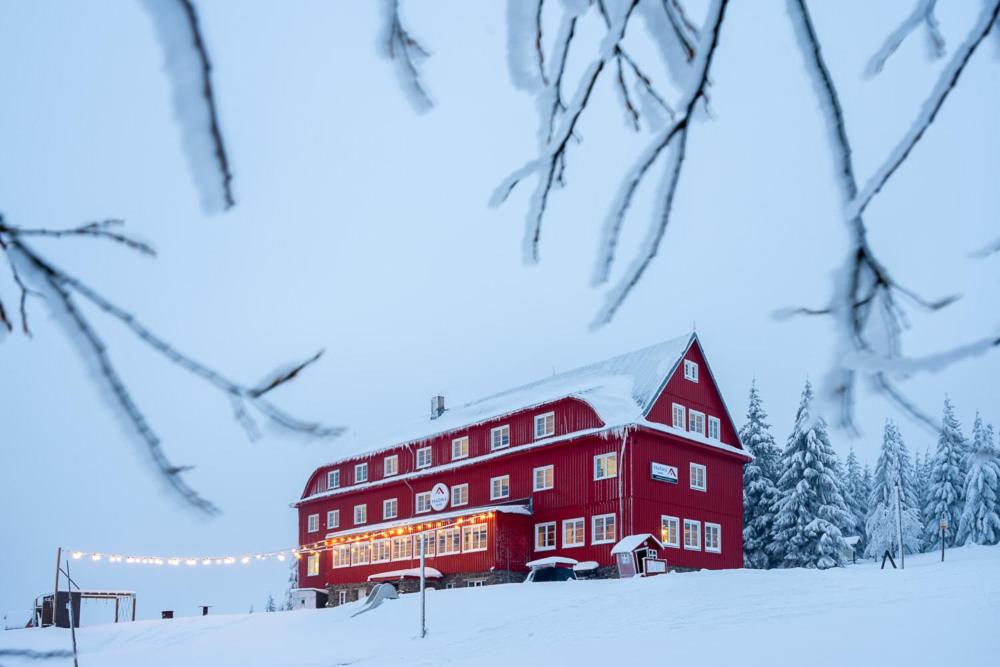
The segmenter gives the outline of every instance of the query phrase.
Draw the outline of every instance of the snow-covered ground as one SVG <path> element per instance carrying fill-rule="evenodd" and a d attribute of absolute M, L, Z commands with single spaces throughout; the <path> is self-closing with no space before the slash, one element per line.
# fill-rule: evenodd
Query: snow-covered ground
<path fill-rule="evenodd" d="M 601 665 L 650 664 L 886 667 L 896 665 L 996 665 L 1000 659 L 1000 547 L 972 547 L 949 551 L 943 566 L 935 553 L 908 558 L 906 571 L 881 571 L 870 563 L 828 571 L 725 571 L 673 574 L 647 579 L 512 585 L 428 593 L 428 638 L 418 639 L 419 596 L 409 594 L 353 619 L 358 603 L 325 610 L 200 617 L 81 628 L 77 634 L 82 667 L 168 666 L 186 665 L 296 667 L 344 665 Z M 46 650 L 70 646 L 68 630 L 45 629 L 0 632 L 0 649 L 19 648 Z M 63 659 L 31 664 L 67 665 Z M 5 658 L 4 665 L 28 664 Z"/>

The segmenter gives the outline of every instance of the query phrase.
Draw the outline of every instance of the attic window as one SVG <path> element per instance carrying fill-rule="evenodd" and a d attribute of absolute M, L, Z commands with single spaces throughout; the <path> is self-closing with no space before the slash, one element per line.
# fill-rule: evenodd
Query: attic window
<path fill-rule="evenodd" d="M 715 440 L 720 440 L 721 423 L 717 417 L 709 416 L 708 419 L 708 438 Z"/>
<path fill-rule="evenodd" d="M 697 383 L 698 381 L 698 373 L 699 369 L 697 363 L 689 360 L 684 360 L 684 379 Z"/>
<path fill-rule="evenodd" d="M 534 416 L 534 438 L 538 439 L 554 435 L 554 412 L 548 412 L 548 413 Z"/>

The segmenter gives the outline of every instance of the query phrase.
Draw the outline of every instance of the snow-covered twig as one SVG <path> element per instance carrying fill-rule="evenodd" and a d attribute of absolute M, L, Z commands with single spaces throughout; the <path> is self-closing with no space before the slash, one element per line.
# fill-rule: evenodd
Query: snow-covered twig
<path fill-rule="evenodd" d="M 211 73 L 212 67 L 196 10 L 192 0 L 144 0 L 144 4 L 154 23 L 164 52 L 166 68 L 171 82 L 177 119 L 181 129 L 185 151 L 205 211 L 211 213 L 231 208 L 235 202 L 231 187 L 232 175 L 223 139 Z"/>
<path fill-rule="evenodd" d="M 173 465 L 166 456 L 161 441 L 138 406 L 112 362 L 106 345 L 76 303 L 75 296 L 80 296 L 123 324 L 143 342 L 174 364 L 201 378 L 228 396 L 232 403 L 235 417 L 252 439 L 257 437 L 258 429 L 245 408 L 252 406 L 274 423 L 284 428 L 316 437 L 338 436 L 343 429 L 298 419 L 266 400 L 265 396 L 277 388 L 295 379 L 302 371 L 320 358 L 322 351 L 303 361 L 278 369 L 254 386 L 243 385 L 181 352 L 147 327 L 132 314 L 121 308 L 90 287 L 51 263 L 26 244 L 22 236 L 65 236 L 59 233 L 45 234 L 37 233 L 45 230 L 22 230 L 36 233 L 25 234 L 17 227 L 1 226 L 0 243 L 14 272 L 15 279 L 22 290 L 22 320 L 27 331 L 23 300 L 29 290 L 22 279 L 18 268 L 19 262 L 33 278 L 32 282 L 43 286 L 49 302 L 63 318 L 70 330 L 79 335 L 73 337 L 92 360 L 121 413 L 146 446 L 157 468 L 173 490 L 190 505 L 209 514 L 217 513 L 218 509 L 188 485 L 179 475 L 189 468 Z M 79 229 L 91 229 L 87 224 Z"/>
<path fill-rule="evenodd" d="M 420 77 L 418 62 L 426 58 L 430 55 L 415 37 L 405 28 L 400 15 L 399 0 L 385 0 L 384 5 L 386 26 L 383 39 L 384 53 L 395 65 L 402 86 L 415 110 L 422 113 L 430 109 L 433 103 Z"/>
<path fill-rule="evenodd" d="M 22 237 L 31 236 L 57 238 L 72 236 L 99 238 L 110 240 L 122 244 L 129 248 L 150 256 L 156 256 L 155 250 L 150 244 L 127 235 L 108 230 L 112 227 L 124 226 L 124 221 L 117 219 L 109 219 L 87 223 L 78 227 L 63 229 L 30 228 L 8 227 L 4 225 L 2 217 L 0 215 L 0 233 L 7 232 Z"/>
<path fill-rule="evenodd" d="M 630 18 L 639 0 L 631 0 L 620 18 L 615 20 L 605 36 L 598 56 L 585 70 L 575 96 L 565 111 L 565 120 L 551 139 L 540 157 L 529 162 L 514 172 L 499 185 L 490 200 L 491 206 L 498 206 L 508 198 L 512 190 L 527 176 L 538 175 L 538 183 L 530 204 L 523 246 L 523 254 L 525 262 L 534 263 L 538 261 L 538 248 L 542 223 L 551 189 L 558 181 L 558 166 L 564 160 L 568 144 L 593 92 L 598 79 L 610 59 L 615 56 L 617 46 L 623 38 Z"/>
<path fill-rule="evenodd" d="M 684 160 L 690 123 L 699 102 L 703 100 L 709 83 L 709 73 L 718 44 L 719 36 L 728 0 L 717 0 L 710 9 L 707 27 L 702 34 L 701 42 L 697 48 L 694 65 L 696 76 L 695 84 L 687 91 L 679 107 L 678 116 L 645 151 L 627 177 L 608 217 L 602 236 L 594 278 L 595 283 L 607 282 L 616 253 L 617 245 L 625 215 L 640 184 L 661 153 L 677 140 L 677 145 L 667 171 L 667 183 L 665 191 L 661 193 L 661 208 L 639 255 L 627 273 L 609 295 L 593 324 L 601 325 L 610 321 L 627 296 L 640 279 L 657 252 L 669 222 L 672 205 Z"/>
<path fill-rule="evenodd" d="M 869 76 L 873 76 L 881 72 L 886 62 L 895 52 L 906 38 L 921 24 L 925 25 L 934 56 L 939 58 L 945 55 L 945 41 L 940 31 L 938 22 L 934 13 L 937 0 L 919 0 L 913 11 L 896 30 L 889 35 L 881 48 L 873 56 L 869 62 L 867 72 Z"/>
<path fill-rule="evenodd" d="M 951 60 L 942 72 L 935 88 L 927 99 L 914 123 L 888 157 L 850 204 L 848 208 L 848 217 L 853 217 L 862 213 L 906 159 L 934 121 L 949 95 L 955 88 L 964 69 L 978 47 L 994 27 L 1000 17 L 1000 0 L 996 0 L 985 7 L 979 19 L 966 40 L 956 51 Z"/>

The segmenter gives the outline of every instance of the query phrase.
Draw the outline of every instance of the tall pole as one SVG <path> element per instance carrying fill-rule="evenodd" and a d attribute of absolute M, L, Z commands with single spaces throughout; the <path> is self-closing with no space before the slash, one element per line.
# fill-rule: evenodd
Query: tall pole
<path fill-rule="evenodd" d="M 76 622 L 73 604 L 72 588 L 73 584 L 70 574 L 69 564 L 67 559 L 66 564 L 66 574 L 68 585 L 68 591 L 69 621 L 70 625 L 73 651 L 73 661 L 74 667 L 78 667 L 77 646 L 75 635 L 75 628 Z"/>
<path fill-rule="evenodd" d="M 50 624 L 54 626 L 56 622 L 56 606 L 59 587 L 59 580 L 61 561 L 61 547 L 57 547 L 57 552 L 55 574 L 55 582 L 51 608 Z M 44 599 L 43 602 L 43 611 L 42 616 L 44 621 Z"/>
<path fill-rule="evenodd" d="M 942 512 L 939 522 L 940 537 L 941 549 L 941 562 L 944 562 L 945 558 L 945 531 L 947 526 L 945 516 L 946 515 Z"/>
<path fill-rule="evenodd" d="M 426 533 L 419 534 L 420 552 L 420 584 L 421 606 L 421 628 L 420 635 L 422 639 L 426 636 L 426 621 L 425 576 L 425 545 Z"/>
<path fill-rule="evenodd" d="M 902 527 L 901 498 L 900 484 L 897 480 L 895 487 L 897 512 L 897 532 L 899 548 L 900 565 L 900 569 L 905 569 L 905 551 L 903 546 Z"/>

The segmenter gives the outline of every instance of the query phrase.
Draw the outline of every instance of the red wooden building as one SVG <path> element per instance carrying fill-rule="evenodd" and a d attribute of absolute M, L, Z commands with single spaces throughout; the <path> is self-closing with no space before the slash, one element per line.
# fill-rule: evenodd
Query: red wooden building
<path fill-rule="evenodd" d="M 661 554 L 671 568 L 737 568 L 742 566 L 742 465 L 748 461 L 697 336 L 692 334 L 516 388 L 454 409 L 444 409 L 443 399 L 432 400 L 432 417 L 392 442 L 378 443 L 313 471 L 298 502 L 300 544 L 309 546 L 300 562 L 299 586 L 330 589 L 333 604 L 353 599 L 374 580 L 407 580 L 419 563 L 419 535 L 424 538 L 426 565 L 433 570 L 432 586 L 448 587 L 521 580 L 527 574 L 526 562 L 552 555 L 597 563 L 599 575 L 612 572 L 612 547 L 625 536 L 652 533 L 664 544 Z"/>

